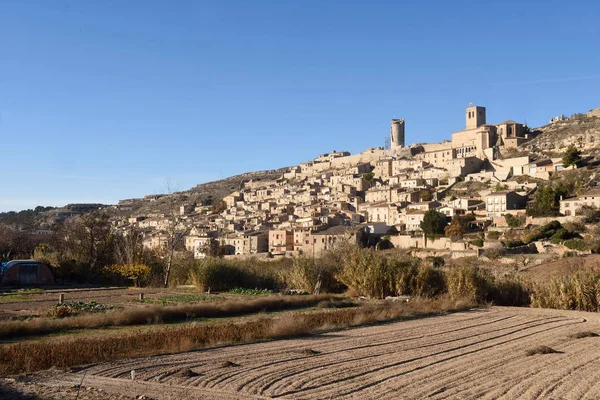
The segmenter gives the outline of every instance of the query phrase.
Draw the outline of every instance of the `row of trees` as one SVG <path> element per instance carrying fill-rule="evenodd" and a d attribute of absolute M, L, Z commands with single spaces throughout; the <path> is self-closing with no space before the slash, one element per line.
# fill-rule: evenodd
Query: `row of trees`
<path fill-rule="evenodd" d="M 54 228 L 54 233 L 50 235 L 36 235 L 24 230 L 18 230 L 0 223 L 0 261 L 33 258 L 53 266 L 58 280 L 64 282 L 93 283 L 102 283 L 111 280 L 132 280 L 137 284 L 144 284 L 153 279 L 157 285 L 159 281 L 164 285 L 168 285 L 170 273 L 176 251 L 183 248 L 183 235 L 178 234 L 180 227 L 175 225 L 167 233 L 167 245 L 160 251 L 152 251 L 144 248 L 142 232 L 132 227 L 124 232 L 118 232 L 113 229 L 108 215 L 102 212 L 93 212 L 73 218 Z"/>

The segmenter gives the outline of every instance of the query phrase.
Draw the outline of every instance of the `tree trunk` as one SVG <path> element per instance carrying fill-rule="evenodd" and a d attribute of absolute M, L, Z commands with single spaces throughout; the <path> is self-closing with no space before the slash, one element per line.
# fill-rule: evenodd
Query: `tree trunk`
<path fill-rule="evenodd" d="M 164 287 L 168 289 L 170 275 L 172 264 L 173 258 L 173 254 L 174 250 L 173 246 L 170 246 L 168 257 L 167 264 L 164 277 Z"/>

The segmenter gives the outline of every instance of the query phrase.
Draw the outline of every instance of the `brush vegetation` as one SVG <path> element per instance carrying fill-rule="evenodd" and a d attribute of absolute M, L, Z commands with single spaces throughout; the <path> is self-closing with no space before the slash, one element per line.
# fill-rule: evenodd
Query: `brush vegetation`
<path fill-rule="evenodd" d="M 543 286 L 539 286 L 531 293 L 532 305 L 536 307 L 572 310 L 591 311 L 595 312 L 600 311 L 600 273 L 590 272 L 576 272 L 574 274 L 552 279 L 548 285 Z"/>
<path fill-rule="evenodd" d="M 64 368 L 91 363 L 139 356 L 163 354 L 181 351 L 187 351 L 211 346 L 295 337 L 306 335 L 332 329 L 427 316 L 444 312 L 464 310 L 475 306 L 471 302 L 446 298 L 408 303 L 395 304 L 387 303 L 351 308 L 316 311 L 305 313 L 292 313 L 272 318 L 260 316 L 248 321 L 209 325 L 191 323 L 175 327 L 164 327 L 151 330 L 117 335 L 83 336 L 42 341 L 21 342 L 0 347 L 0 375 L 29 372 L 55 367 Z"/>
<path fill-rule="evenodd" d="M 61 319 L 51 318 L 38 318 L 26 321 L 8 321 L 0 322 L 0 339 L 7 339 L 54 333 L 79 329 L 92 329 L 113 326 L 126 326 L 165 323 L 183 322 L 200 318 L 215 318 L 230 317 L 268 311 L 277 311 L 313 307 L 325 302 L 338 299 L 339 298 L 331 295 L 319 295 L 315 296 L 272 296 L 243 301 L 227 301 L 215 303 L 205 303 L 163 307 L 159 306 L 141 307 L 98 314 L 84 315 Z"/>
<path fill-rule="evenodd" d="M 530 349 L 526 351 L 526 355 L 529 356 L 544 354 L 555 354 L 562 353 L 548 346 L 544 345 L 540 345 L 532 349 Z"/>

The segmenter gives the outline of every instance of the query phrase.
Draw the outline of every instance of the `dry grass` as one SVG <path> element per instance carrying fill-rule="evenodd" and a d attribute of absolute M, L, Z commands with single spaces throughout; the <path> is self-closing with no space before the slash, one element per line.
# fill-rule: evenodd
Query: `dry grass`
<path fill-rule="evenodd" d="M 576 272 L 576 273 L 553 279 L 546 285 L 541 284 L 537 286 L 532 294 L 532 305 L 536 307 L 587 311 L 596 312 L 600 311 L 600 273 L 594 272 Z"/>
<path fill-rule="evenodd" d="M 309 348 L 307 349 L 299 350 L 298 352 L 299 354 L 311 356 L 320 354 L 321 352 Z"/>
<path fill-rule="evenodd" d="M 527 350 L 526 353 L 527 356 L 531 356 L 541 354 L 556 354 L 563 353 L 548 346 L 542 345 L 541 345 L 531 349 Z"/>
<path fill-rule="evenodd" d="M 231 361 L 226 361 L 221 364 L 221 367 L 226 368 L 235 367 L 239 367 L 240 365 Z"/>
<path fill-rule="evenodd" d="M 23 342 L 0 346 L 0 375 L 34 371 L 55 367 L 66 368 L 84 364 L 139 356 L 163 354 L 202 348 L 211 346 L 238 343 L 246 343 L 261 340 L 296 337 L 331 329 L 437 314 L 441 312 L 464 310 L 475 306 L 470 302 L 452 300 L 446 298 L 410 303 L 381 304 L 356 308 L 335 309 L 306 313 L 295 313 L 273 318 L 258 317 L 252 320 L 240 323 L 231 322 L 217 325 L 202 325 L 192 323 L 177 327 L 165 327 L 160 329 L 117 335 L 65 338 L 48 341 Z"/>
<path fill-rule="evenodd" d="M 108 312 L 104 314 L 84 315 L 61 319 L 49 318 L 39 318 L 28 321 L 10 321 L 0 322 L 0 339 L 7 339 L 61 332 L 78 329 L 93 329 L 112 326 L 127 326 L 188 321 L 199 318 L 213 318 L 237 316 L 265 311 L 276 311 L 312 307 L 322 303 L 335 305 L 341 302 L 339 297 L 328 295 L 321 295 L 317 296 L 309 296 L 287 297 L 273 296 L 244 301 L 234 301 L 218 303 L 181 305 L 177 306 L 152 306 Z"/>
<path fill-rule="evenodd" d="M 574 334 L 570 336 L 570 338 L 577 339 L 579 339 L 591 337 L 597 337 L 599 336 L 597 333 L 589 331 L 582 331 L 584 332 L 579 332 Z"/>
<path fill-rule="evenodd" d="M 200 376 L 200 374 L 194 371 L 189 368 L 184 368 L 173 375 L 176 377 L 185 378 L 189 378 L 193 377 Z"/>

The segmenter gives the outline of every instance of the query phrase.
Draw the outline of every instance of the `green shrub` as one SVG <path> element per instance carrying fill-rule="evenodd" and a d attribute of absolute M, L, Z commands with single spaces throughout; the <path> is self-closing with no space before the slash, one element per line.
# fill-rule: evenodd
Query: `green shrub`
<path fill-rule="evenodd" d="M 487 235 L 487 239 L 492 240 L 497 240 L 500 238 L 501 234 L 501 232 L 495 231 L 488 231 L 486 237 Z"/>
<path fill-rule="evenodd" d="M 524 225 L 526 221 L 526 219 L 525 215 L 521 215 L 515 216 L 511 214 L 506 214 L 505 216 L 505 220 L 508 226 L 512 228 L 515 228 L 520 227 Z"/>
<path fill-rule="evenodd" d="M 255 289 L 239 288 L 236 288 L 229 290 L 228 293 L 233 294 L 248 295 L 257 296 L 261 296 L 273 294 L 274 293 L 270 290 L 266 289 Z"/>
<path fill-rule="evenodd" d="M 545 236 L 538 231 L 534 231 L 529 233 L 524 236 L 522 240 L 523 244 L 529 244 L 531 243 L 545 238 Z"/>
<path fill-rule="evenodd" d="M 583 251 L 588 250 L 588 246 L 586 242 L 584 240 L 578 239 L 571 239 L 564 241 L 563 245 L 572 250 Z"/>
<path fill-rule="evenodd" d="M 506 248 L 510 248 L 519 247 L 525 245 L 525 244 L 523 241 L 519 240 L 510 240 L 503 243 Z"/>
<path fill-rule="evenodd" d="M 485 242 L 481 239 L 476 239 L 469 242 L 469 243 L 474 246 L 479 247 L 483 247 L 484 243 Z"/>
<path fill-rule="evenodd" d="M 579 222 L 573 221 L 575 222 L 568 222 L 564 224 L 563 223 L 563 228 L 575 234 L 582 233 L 587 231 L 585 224 Z"/>
<path fill-rule="evenodd" d="M 566 240 L 576 238 L 581 238 L 581 236 L 577 233 L 573 231 L 568 230 L 564 228 L 563 228 L 556 230 L 556 232 L 551 238 L 551 242 L 555 244 L 557 244 L 561 243 Z"/>
<path fill-rule="evenodd" d="M 555 232 L 557 230 L 562 228 L 562 227 L 561 223 L 555 220 L 553 220 L 539 229 L 539 231 L 547 237 L 552 236 Z"/>

